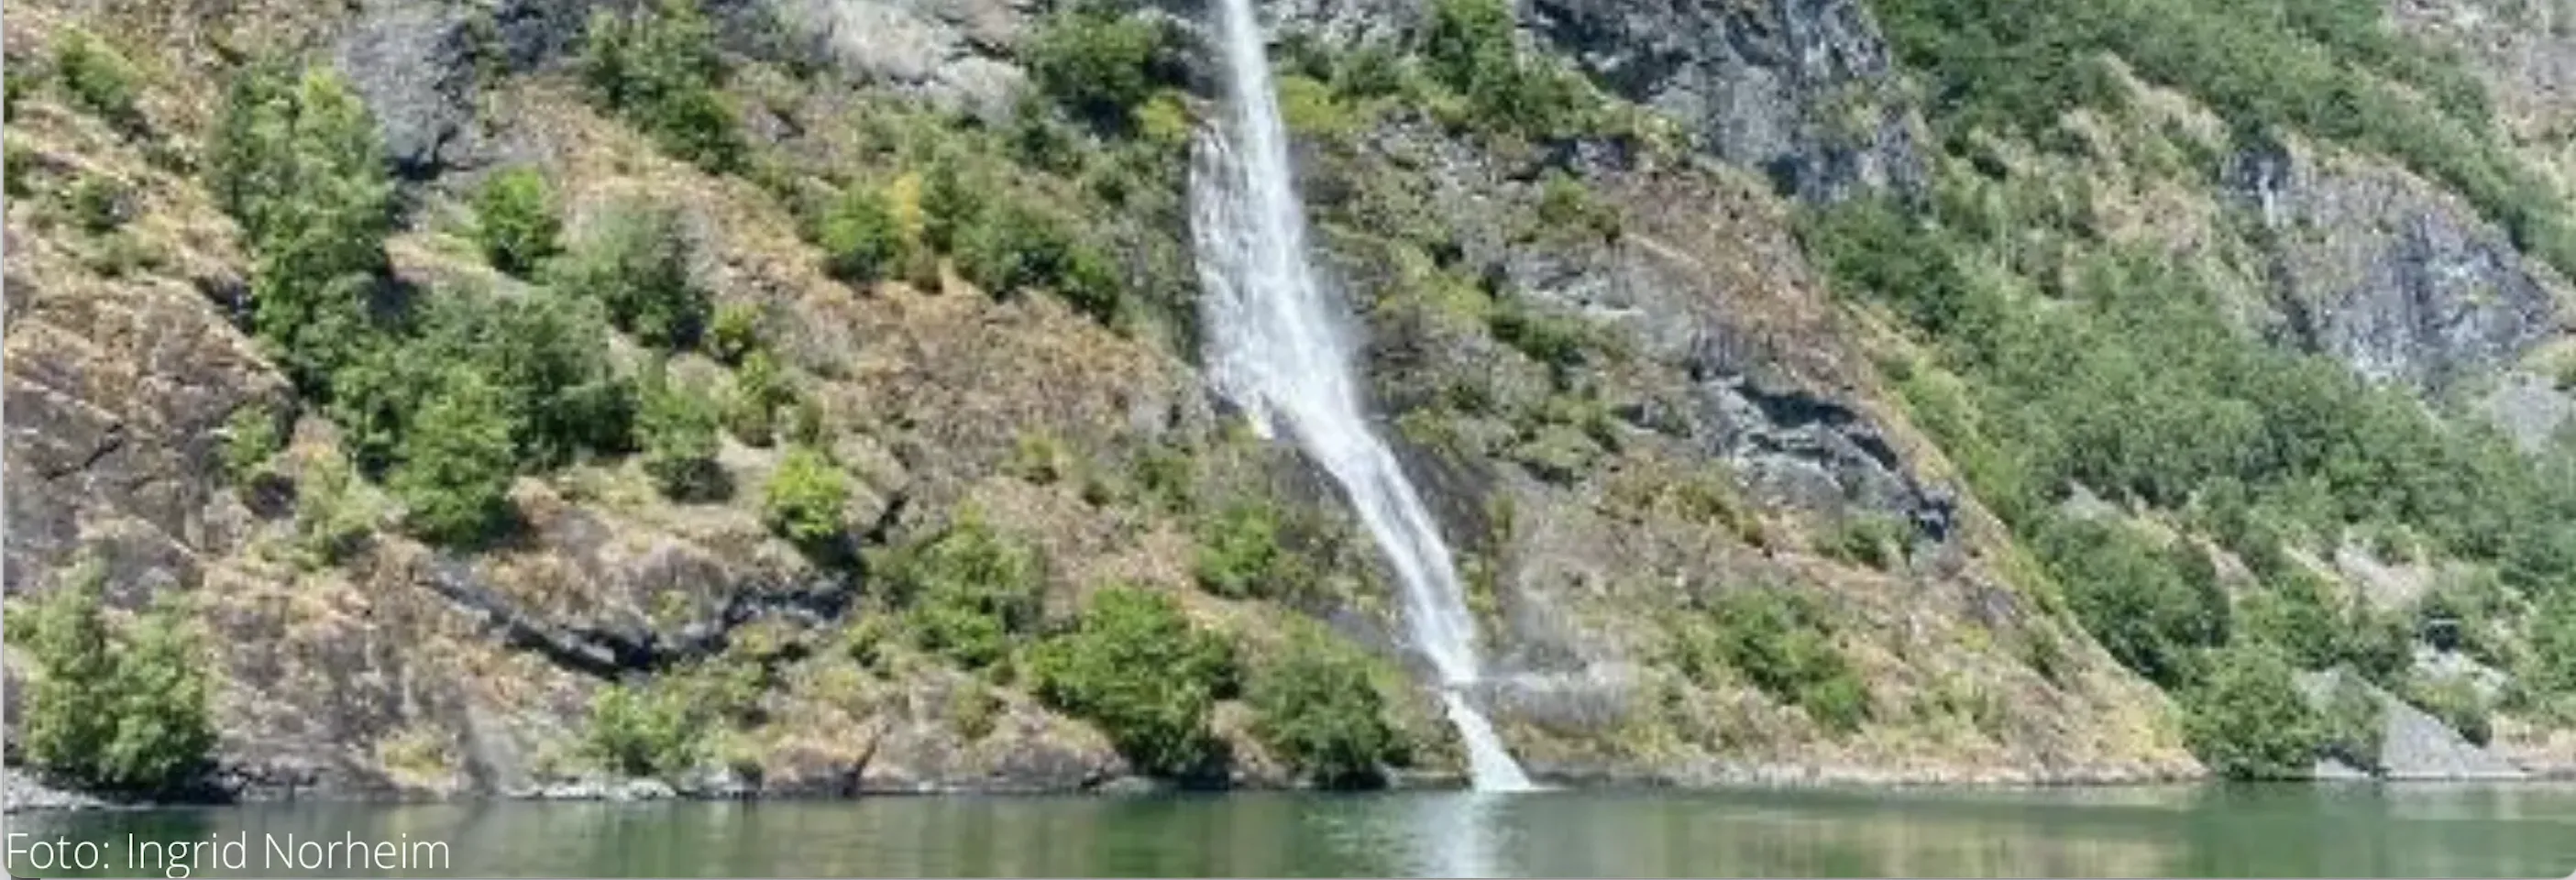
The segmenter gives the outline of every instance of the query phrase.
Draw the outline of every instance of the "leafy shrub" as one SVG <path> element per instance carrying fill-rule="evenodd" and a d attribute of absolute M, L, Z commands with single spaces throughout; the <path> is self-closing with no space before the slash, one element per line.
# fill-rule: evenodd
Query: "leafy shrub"
<path fill-rule="evenodd" d="M 2187 542 L 2168 550 L 2121 525 L 2069 520 L 2042 535 L 2039 549 L 2053 579 L 2062 586 L 2079 621 L 2125 666 L 2164 686 L 2188 683 L 2198 667 L 2197 652 L 2227 644 L 2231 619 L 2227 599 L 2205 555 Z"/>
<path fill-rule="evenodd" d="M 1517 45 L 1510 8 L 1503 0 L 1435 0 L 1417 46 L 1434 80 L 1465 98 L 1478 126 L 1532 137 L 1553 138 L 1574 134 L 1585 110 L 1583 87 L 1576 77 L 1541 58 L 1524 58 Z"/>
<path fill-rule="evenodd" d="M 1168 57 L 1172 39 L 1159 24 L 1134 15 L 1123 15 L 1087 3 L 1049 17 L 1029 42 L 1026 59 L 1032 78 L 1041 91 L 1074 113 L 1108 129 L 1128 126 L 1132 111 L 1150 98 L 1158 86 L 1178 80 L 1176 64 Z"/>
<path fill-rule="evenodd" d="M 705 732 L 707 719 L 693 709 L 686 696 L 676 689 L 619 684 L 598 691 L 591 702 L 585 748 L 590 755 L 617 772 L 637 777 L 674 776 L 696 767 L 706 756 Z"/>
<path fill-rule="evenodd" d="M 1702 611 L 1677 622 L 1673 636 L 1674 659 L 1686 676 L 1705 684 L 1714 680 L 1714 670 L 1727 667 L 1773 698 L 1801 706 L 1818 725 L 1846 733 L 1857 729 L 1869 714 L 1867 689 L 1833 641 L 1829 620 L 1821 604 L 1806 594 L 1759 588 L 1728 591 Z"/>
<path fill-rule="evenodd" d="M 241 225 L 256 265 L 252 287 L 253 325 L 261 339 L 280 356 L 292 377 L 308 391 L 332 388 L 331 374 L 363 353 L 373 329 L 368 313 L 379 279 L 389 268 L 383 245 L 392 225 L 392 190 L 376 126 L 365 105 L 336 74 L 319 67 L 302 73 L 271 59 L 253 65 L 233 79 L 208 147 L 209 184 L 220 206 Z"/>
<path fill-rule="evenodd" d="M 1312 625 L 1295 626 L 1282 654 L 1257 669 L 1247 683 L 1246 698 L 1257 714 L 1255 733 L 1302 777 L 1325 787 L 1358 787 L 1381 783 L 1383 766 L 1401 761 L 1407 746 L 1384 715 L 1384 698 L 1372 676 L 1372 660 Z"/>
<path fill-rule="evenodd" d="M 964 276 L 996 297 L 1007 298 L 1032 289 L 1050 289 L 1077 309 L 1106 324 L 1116 319 L 1122 307 L 1122 295 L 1103 254 L 1077 240 L 1061 219 L 1050 213 L 1008 201 L 984 209 L 957 241 L 957 254 Z"/>
<path fill-rule="evenodd" d="M 643 468 L 664 495 L 680 501 L 709 500 L 722 497 L 727 489 L 724 473 L 717 463 L 719 414 L 714 403 L 700 389 L 674 385 L 661 363 L 648 364 L 639 383 L 640 404 L 638 426 L 643 452 Z"/>
<path fill-rule="evenodd" d="M 2437 680 L 2417 679 L 2409 681 L 2403 693 L 2405 699 L 2450 727 L 2471 743 L 2482 746 L 2489 742 L 2492 735 L 2491 706 L 2476 684 L 2465 677 L 2454 676 Z"/>
<path fill-rule="evenodd" d="M 1553 168 L 1545 177 L 1541 185 L 1541 196 L 1537 209 L 1537 219 L 1550 232 L 1584 232 L 1602 240 L 1616 240 L 1621 233 L 1622 222 L 1616 206 L 1597 200 L 1579 179 Z"/>
<path fill-rule="evenodd" d="M 376 528 L 376 510 L 362 491 L 355 472 L 337 456 L 326 456 L 307 465 L 298 482 L 294 520 L 298 547 L 308 567 L 337 565 L 361 549 Z"/>
<path fill-rule="evenodd" d="M 745 358 L 735 373 L 727 420 L 729 429 L 746 444 L 765 448 L 775 440 L 776 415 L 779 408 L 797 401 L 797 393 L 767 352 L 754 352 Z"/>
<path fill-rule="evenodd" d="M 861 186 L 854 188 L 831 207 L 821 223 L 820 243 L 827 255 L 827 268 L 834 277 L 856 284 L 866 284 L 884 278 L 906 259 L 906 245 L 900 225 L 882 191 Z"/>
<path fill-rule="evenodd" d="M 115 231 L 131 220 L 134 212 L 133 193 L 129 188 L 112 178 L 95 174 L 82 176 L 68 192 L 68 205 L 72 221 L 82 231 L 91 235 L 105 235 Z"/>
<path fill-rule="evenodd" d="M 1265 502 L 1246 500 L 1230 504 L 1198 523 L 1194 575 L 1200 586 L 1213 594 L 1235 599 L 1288 597 L 1298 592 L 1302 582 L 1296 558 L 1281 547 L 1279 511 Z"/>
<path fill-rule="evenodd" d="M 827 548 L 845 535 L 843 512 L 851 492 L 846 475 L 823 453 L 810 448 L 800 447 L 789 450 L 763 489 L 763 516 L 771 531 L 800 546 L 810 548 Z"/>
<path fill-rule="evenodd" d="M 515 167 L 496 174 L 486 180 L 475 196 L 477 242 L 488 261 L 496 268 L 515 276 L 530 277 L 544 261 L 557 253 L 562 223 L 544 175 L 533 167 Z"/>
<path fill-rule="evenodd" d="M 38 674 L 27 686 L 19 745 L 30 763 L 51 777 L 82 787 L 134 793 L 168 793 L 193 783 L 208 768 L 216 737 L 211 721 L 199 633 L 167 595 L 120 633 L 103 620 L 104 571 L 87 561 L 37 604 L 22 626 Z"/>
<path fill-rule="evenodd" d="M 564 291 L 590 297 L 606 304 L 611 322 L 650 344 L 677 350 L 696 345 L 712 310 L 710 293 L 691 276 L 692 249 L 676 210 L 631 200 L 611 207 L 575 248 L 559 282 Z"/>
<path fill-rule="evenodd" d="M 747 151 L 737 114 L 716 89 L 726 73 L 714 42 L 714 30 L 694 0 L 661 0 L 623 15 L 603 9 L 592 12 L 580 68 L 594 98 L 647 133 L 665 151 L 716 173 L 740 169 Z"/>
<path fill-rule="evenodd" d="M 945 153 L 933 158 L 925 175 L 920 204 L 923 225 L 922 234 L 924 242 L 943 252 L 952 252 L 961 242 L 964 231 L 972 227 L 986 206 L 981 180 L 971 179 L 961 160 Z"/>
<path fill-rule="evenodd" d="M 1831 557 L 1881 570 L 1889 570 L 1905 563 L 1910 536 L 1906 524 L 1901 520 L 1884 514 L 1864 512 L 1847 518 L 1836 527 L 1821 549 Z"/>
<path fill-rule="evenodd" d="M 2265 647 L 2231 648 L 2212 661 L 2206 681 L 2183 691 L 2185 744 L 2214 772 L 2231 779 L 2294 779 L 2309 775 L 2323 738 L 2319 717 L 2295 685 L 2289 665 L 2277 652 Z"/>
<path fill-rule="evenodd" d="M 1062 481 L 1073 469 L 1072 454 L 1054 433 L 1042 430 L 1023 431 L 1015 439 L 1012 453 L 1002 466 L 1003 472 L 1033 484 L 1046 485 Z"/>
<path fill-rule="evenodd" d="M 443 543 L 473 544 L 493 536 L 506 522 L 510 509 L 508 490 L 515 471 L 510 413 L 498 390 L 476 370 L 461 366 L 448 369 L 440 387 L 425 403 L 414 425 L 405 433 L 400 462 L 392 474 L 390 487 L 406 508 L 406 521 L 424 537 Z"/>
<path fill-rule="evenodd" d="M 1037 627 L 1044 578 L 1037 550 L 969 517 L 932 538 L 899 551 L 886 562 L 887 581 L 908 604 L 908 624 L 919 647 L 969 668 L 987 667 L 1009 654 L 1013 640 Z"/>
<path fill-rule="evenodd" d="M 2321 752 L 2355 768 L 2376 773 L 2385 769 L 2381 759 L 2384 740 L 2384 707 L 2362 682 L 2352 676 L 2339 676 L 2330 694 L 2320 722 L 2323 726 Z"/>
<path fill-rule="evenodd" d="M 1128 760 L 1147 774 L 1189 777 L 1210 770 L 1221 756 L 1221 744 L 1208 725 L 1215 702 L 1235 679 L 1233 649 L 1222 637 L 1195 627 L 1166 595 L 1114 585 L 1096 592 L 1070 631 L 1047 639 L 1035 648 L 1029 660 L 1039 698 L 1054 708 L 1096 723 Z"/>
<path fill-rule="evenodd" d="M 762 347 L 760 326 L 761 316 L 758 306 L 748 303 L 727 303 L 717 307 L 709 331 L 709 353 L 719 361 L 728 365 L 739 366 L 748 355 Z"/>
<path fill-rule="evenodd" d="M 141 130 L 145 121 L 139 107 L 139 76 L 131 64 L 118 52 L 87 32 L 72 29 L 64 34 L 55 47 L 54 72 L 57 79 L 68 91 L 77 105 L 120 129 L 130 132 Z"/>
<path fill-rule="evenodd" d="M 240 407 L 227 419 L 224 431 L 223 461 L 226 474 L 235 481 L 245 480 L 257 473 L 284 447 L 285 439 L 280 418 L 265 407 L 254 404 Z"/>

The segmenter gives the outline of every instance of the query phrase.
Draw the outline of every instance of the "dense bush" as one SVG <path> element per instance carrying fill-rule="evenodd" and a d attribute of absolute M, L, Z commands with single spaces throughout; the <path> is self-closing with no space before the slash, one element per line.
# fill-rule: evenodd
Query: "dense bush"
<path fill-rule="evenodd" d="M 1832 629 L 1824 605 L 1811 596 L 1780 589 L 1757 588 L 1728 591 L 1707 604 L 1704 610 L 1672 621 L 1672 660 L 1685 675 L 1702 684 L 1713 683 L 1718 669 L 1730 669 L 1773 698 L 1802 707 L 1819 726 L 1842 732 L 1855 731 L 1869 715 L 1868 690 L 1833 641 Z"/>
<path fill-rule="evenodd" d="M 2335 758 L 2352 767 L 2374 773 L 2383 771 L 2382 752 L 2385 736 L 2385 708 L 2376 696 L 2359 680 L 2350 676 L 2340 676 L 2330 694 L 2321 718 L 2322 732 L 2320 749 L 2325 756 Z"/>
<path fill-rule="evenodd" d="M 390 488 L 405 507 L 405 521 L 422 536 L 442 543 L 473 544 L 490 538 L 506 526 L 511 509 L 508 492 L 516 468 L 510 413 L 500 391 L 473 367 L 455 366 L 446 369 L 438 389 L 431 394 L 404 437 L 400 459 L 390 478 Z"/>
<path fill-rule="evenodd" d="M 2040 538 L 2040 550 L 2052 577 L 2064 590 L 2077 619 L 2125 666 L 2164 686 L 2188 684 L 2200 667 L 2198 652 L 2228 644 L 2231 618 L 2228 601 L 2204 552 L 2187 543 L 2165 548 L 2122 525 L 2088 521 L 2066 521 L 2048 529 Z"/>
<path fill-rule="evenodd" d="M 1193 572 L 1199 586 L 1214 594 L 1235 599 L 1259 598 L 1274 599 L 1293 597 L 1302 587 L 1303 576 L 1298 559 L 1280 546 L 1281 525 L 1278 510 L 1266 502 L 1246 500 L 1227 505 L 1199 522 Z"/>
<path fill-rule="evenodd" d="M 2274 650 L 2258 647 L 2230 649 L 2212 660 L 2207 680 L 2183 691 L 2185 741 L 2194 754 L 2215 773 L 2232 779 L 2291 779 L 2309 776 L 2324 736 L 2319 717 L 2296 687 L 2289 664 Z"/>
<path fill-rule="evenodd" d="M 516 276 L 531 277 L 543 262 L 558 252 L 561 222 L 551 191 L 542 173 L 532 167 L 516 167 L 494 174 L 484 182 L 475 197 L 477 243 L 488 261 L 496 268 Z"/>
<path fill-rule="evenodd" d="M 714 43 L 714 30 L 694 0 L 657 0 L 625 14 L 603 9 L 595 10 L 589 22 L 581 69 L 595 99 L 648 134 L 665 151 L 716 173 L 738 170 L 747 151 L 736 112 L 717 89 L 727 72 Z"/>
<path fill-rule="evenodd" d="M 200 636 L 179 606 L 166 596 L 119 632 L 103 618 L 104 571 L 85 561 L 20 622 L 36 674 L 26 686 L 18 745 L 29 763 L 52 778 L 80 787 L 145 794 L 168 792 L 193 784 L 209 766 L 216 737 L 211 723 Z"/>
<path fill-rule="evenodd" d="M 241 225 L 255 264 L 252 288 L 253 326 L 301 387 L 316 392 L 331 388 L 332 373 L 358 356 L 375 330 L 370 312 L 379 280 L 389 266 L 382 244 L 392 225 L 392 191 L 374 121 L 359 98 L 336 75 L 321 67 L 302 73 L 273 59 L 252 65 L 234 78 L 208 147 L 209 184 L 220 206 Z"/>
<path fill-rule="evenodd" d="M 733 388 L 727 404 L 727 428 L 741 441 L 754 447 L 767 447 L 775 441 L 777 414 L 780 408 L 794 404 L 798 397 L 795 388 L 766 351 L 756 351 L 745 357 L 733 376 Z"/>
<path fill-rule="evenodd" d="M 294 520 L 297 549 L 306 568 L 336 565 L 360 551 L 377 526 L 377 511 L 351 467 L 337 456 L 325 456 L 308 463 L 298 479 Z"/>
<path fill-rule="evenodd" d="M 1848 517 L 1834 528 L 1827 536 L 1822 550 L 1831 557 L 1881 570 L 1894 569 L 1905 562 L 1912 537 L 1904 521 L 1889 515 L 1872 512 L 1861 512 Z"/>
<path fill-rule="evenodd" d="M 124 131 L 135 132 L 143 128 L 144 118 L 139 107 L 139 75 L 131 64 L 114 49 L 90 34 L 79 30 L 69 30 L 61 36 L 55 47 L 53 73 L 78 106 Z"/>
<path fill-rule="evenodd" d="M 1325 787 L 1358 787 L 1383 783 L 1383 767 L 1402 761 L 1407 744 L 1384 716 L 1384 698 L 1372 676 L 1372 660 L 1317 626 L 1295 626 L 1281 653 L 1255 670 L 1246 686 L 1246 698 L 1257 714 L 1255 733 L 1302 778 Z"/>
<path fill-rule="evenodd" d="M 884 562 L 885 579 L 899 600 L 907 604 L 908 624 L 919 647 L 972 669 L 991 665 L 1008 655 L 1016 639 L 1036 629 L 1039 619 L 1045 577 L 1037 549 L 969 517 L 936 536 L 897 551 Z"/>
<path fill-rule="evenodd" d="M 637 429 L 643 453 L 642 467 L 665 496 L 684 501 L 712 500 L 724 496 L 728 488 L 723 470 L 717 463 L 719 414 L 715 404 L 701 389 L 677 384 L 670 378 L 664 365 L 657 361 L 648 364 L 640 376 Z"/>
<path fill-rule="evenodd" d="M 1079 310 L 1106 324 L 1116 320 L 1122 308 L 1122 294 L 1105 255 L 1077 238 L 1063 219 L 1049 211 L 1006 200 L 979 211 L 972 224 L 957 233 L 956 252 L 962 274 L 992 295 L 1005 298 L 1034 289 L 1050 290 Z"/>
<path fill-rule="evenodd" d="M 2406 700 L 2455 730 L 2471 743 L 2483 746 L 2490 741 L 2492 734 L 2491 703 L 2475 683 L 2466 677 L 2455 676 L 2438 679 L 2418 678 L 2410 680 L 2401 694 Z"/>
<path fill-rule="evenodd" d="M 603 688 L 592 698 L 584 747 L 590 756 L 616 772 L 638 777 L 675 776 L 695 768 L 706 756 L 705 730 L 710 719 L 694 708 L 686 695 L 677 689 L 619 684 Z"/>
<path fill-rule="evenodd" d="M 885 195 L 876 189 L 858 185 L 832 205 L 821 222 L 820 244 L 826 254 L 828 271 L 835 277 L 856 284 L 867 284 L 884 278 L 903 264 L 907 256 L 902 230 Z"/>
<path fill-rule="evenodd" d="M 763 518 L 771 531 L 802 547 L 821 549 L 835 546 L 845 535 L 844 511 L 851 490 L 846 475 L 823 452 L 799 446 L 788 451 L 763 488 Z"/>
<path fill-rule="evenodd" d="M 558 282 L 565 292 L 594 298 L 606 306 L 612 323 L 651 345 L 683 350 L 696 344 L 711 314 L 711 294 L 692 276 L 692 247 L 676 210 L 639 201 L 628 201 L 611 206 L 573 250 Z"/>
<path fill-rule="evenodd" d="M 1215 701 L 1231 690 L 1236 676 L 1232 646 L 1220 636 L 1196 627 L 1166 595 L 1112 585 L 1093 595 L 1071 631 L 1051 637 L 1032 650 L 1030 665 L 1039 698 L 1052 707 L 1096 723 L 1129 761 L 1146 774 L 1187 777 L 1205 774 L 1222 758 L 1221 744 L 1208 725 Z"/>
<path fill-rule="evenodd" d="M 761 313 L 758 306 L 749 303 L 733 302 L 716 307 L 708 334 L 709 354 L 723 364 L 739 366 L 748 355 L 762 348 L 761 326 Z"/>
<path fill-rule="evenodd" d="M 224 431 L 223 461 L 226 475 L 236 482 L 245 480 L 260 471 L 285 446 L 285 436 L 278 415 L 262 405 L 253 404 L 240 407 L 227 419 Z"/>
<path fill-rule="evenodd" d="M 1588 97 L 1580 78 L 1540 56 L 1524 57 L 1518 47 L 1509 5 L 1501 0 L 1433 0 L 1428 21 L 1418 36 L 1417 47 L 1435 81 L 1465 98 L 1477 124 L 1485 128 L 1543 139 L 1574 135 L 1584 122 Z"/>
<path fill-rule="evenodd" d="M 1082 3 L 1056 13 L 1044 21 L 1027 46 L 1025 59 L 1032 78 L 1040 90 L 1075 114 L 1107 129 L 1122 130 L 1131 125 L 1133 112 L 1161 86 L 1180 81 L 1180 68 L 1173 56 L 1173 36 L 1158 22 L 1109 8 L 1110 4 Z"/>

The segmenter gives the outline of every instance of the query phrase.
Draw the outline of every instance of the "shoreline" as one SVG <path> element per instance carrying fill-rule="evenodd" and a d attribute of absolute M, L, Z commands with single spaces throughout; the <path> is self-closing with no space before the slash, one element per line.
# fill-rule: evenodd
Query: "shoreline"
<path fill-rule="evenodd" d="M 806 788 L 762 789 L 750 786 L 675 785 L 656 779 L 584 779 L 511 792 L 442 793 L 398 790 L 372 791 L 285 792 L 164 800 L 123 800 L 48 786 L 18 766 L 5 772 L 6 797 L 0 814 L 128 812 L 189 808 L 274 806 L 297 804 L 391 806 L 462 803 L 827 802 L 885 798 L 1118 798 L 1189 795 L 1317 793 L 1319 788 L 1264 785 L 1190 786 L 1141 777 L 1121 777 L 1073 789 L 999 785 L 951 785 L 887 786 L 829 791 Z M 1659 776 L 1538 776 L 1540 795 L 1559 792 L 1680 795 L 1758 792 L 1939 793 L 2093 789 L 2110 791 L 2167 788 L 2214 788 L 2234 785 L 2343 787 L 2365 785 L 2507 787 L 2525 785 L 2553 786 L 2576 782 L 2576 768 L 2563 767 L 2512 775 L 2321 778 L 2235 782 L 2206 775 L 2021 775 L 2017 778 L 1955 779 L 1895 779 L 1817 772 L 1734 773 L 1685 781 Z M 1457 774 L 1421 774 L 1399 779 L 1382 788 L 1346 794 L 1388 794 L 1467 790 Z"/>

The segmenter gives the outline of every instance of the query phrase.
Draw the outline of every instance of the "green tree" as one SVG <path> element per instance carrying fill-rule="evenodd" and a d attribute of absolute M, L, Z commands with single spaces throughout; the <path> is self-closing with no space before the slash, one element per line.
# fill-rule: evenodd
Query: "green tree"
<path fill-rule="evenodd" d="M 491 382 L 471 367 L 459 366 L 448 368 L 437 391 L 425 402 L 413 427 L 405 435 L 400 460 L 391 477 L 391 490 L 405 504 L 407 522 L 426 538 L 444 543 L 473 544 L 491 537 L 506 524 L 510 510 L 508 492 L 515 468 L 509 408 Z"/>
<path fill-rule="evenodd" d="M 362 102 L 337 75 L 322 67 L 298 74 L 278 60 L 258 62 L 234 78 L 208 148 L 210 184 L 219 203 L 242 227 L 255 263 L 252 290 L 254 326 L 262 340 L 282 357 L 291 375 L 306 389 L 328 389 L 331 374 L 361 354 L 373 327 L 370 312 L 379 279 L 389 268 L 383 245 L 392 225 L 392 192 L 375 123 Z"/>
<path fill-rule="evenodd" d="M 664 151 L 717 173 L 741 169 L 747 148 L 740 131 L 739 116 L 717 89 L 727 72 L 715 44 L 714 29 L 694 0 L 660 0 L 624 14 L 602 9 L 592 12 L 580 69 L 595 99 L 649 134 Z"/>
<path fill-rule="evenodd" d="M 475 196 L 477 240 L 488 262 L 505 273 L 530 278 L 542 263 L 558 251 L 562 223 L 544 175 L 535 168 L 521 166 L 500 172 L 487 179 Z"/>
<path fill-rule="evenodd" d="M 648 363 L 639 380 L 639 409 L 637 426 L 643 452 L 643 467 L 663 494 L 676 500 L 693 501 L 723 497 L 727 489 L 724 472 L 717 463 L 719 414 L 713 401 L 700 389 L 678 385 L 669 378 L 666 367 L 659 360 Z"/>
<path fill-rule="evenodd" d="M 851 492 L 846 475 L 823 453 L 811 448 L 799 447 L 789 450 L 763 488 L 763 518 L 773 532 L 805 548 L 828 548 L 845 536 L 844 510 Z"/>
<path fill-rule="evenodd" d="M 605 304 L 614 325 L 655 346 L 678 350 L 696 345 L 713 309 L 709 292 L 694 279 L 691 269 L 692 249 L 677 211 L 639 201 L 628 201 L 612 206 L 576 247 L 558 282 L 565 292 L 591 297 Z"/>
<path fill-rule="evenodd" d="M 255 403 L 241 406 L 227 419 L 224 434 L 223 460 L 227 476 L 237 482 L 245 480 L 260 471 L 286 444 L 280 417 L 266 407 Z"/>
<path fill-rule="evenodd" d="M 882 567 L 897 598 L 907 605 L 907 622 L 920 648 L 969 668 L 983 668 L 1008 656 L 1014 639 L 1035 629 L 1039 619 L 1044 581 L 1043 563 L 1037 549 L 969 516 L 933 537 L 904 548 L 888 557 Z"/>
<path fill-rule="evenodd" d="M 693 709 L 685 693 L 676 688 L 617 684 L 599 690 L 591 700 L 585 749 L 591 756 L 614 771 L 636 777 L 674 776 L 694 768 L 705 756 L 705 731 L 710 718 Z"/>
<path fill-rule="evenodd" d="M 144 128 L 144 118 L 139 107 L 139 76 L 131 64 L 122 55 L 86 31 L 71 29 L 61 36 L 55 46 L 54 73 L 79 106 L 124 131 L 135 132 Z"/>
<path fill-rule="evenodd" d="M 722 304 L 716 308 L 709 332 L 709 353 L 722 363 L 738 367 L 748 355 L 762 347 L 760 326 L 761 316 L 758 306 L 748 303 L 735 302 Z"/>
<path fill-rule="evenodd" d="M 2295 685 L 2290 666 L 2275 649 L 2259 647 L 2231 648 L 2212 660 L 2206 681 L 2183 692 L 2185 744 L 2214 772 L 2233 779 L 2290 779 L 2308 776 L 2325 737 L 2318 715 Z"/>
<path fill-rule="evenodd" d="M 1840 732 L 1854 732 L 1869 715 L 1868 690 L 1834 642 L 1826 609 L 1811 596 L 1779 589 L 1758 588 L 1727 591 L 1698 613 L 1679 616 L 1671 622 L 1673 660 L 1687 677 L 1704 685 L 1716 681 L 1715 670 L 1730 669 L 1773 698 L 1799 706 L 1820 726 Z"/>
<path fill-rule="evenodd" d="M 1235 680 L 1233 649 L 1224 638 L 1193 625 L 1168 596 L 1129 587 L 1110 586 L 1093 595 L 1071 631 L 1047 639 L 1033 650 L 1030 665 L 1041 701 L 1098 725 L 1128 760 L 1145 773 L 1167 776 L 1192 776 L 1210 772 L 1222 758 L 1222 746 L 1208 725 L 1215 702 Z"/>
<path fill-rule="evenodd" d="M 195 781 L 209 765 L 216 738 L 211 722 L 200 637 L 175 600 L 164 596 L 119 634 L 103 618 L 105 571 L 92 560 L 83 560 L 57 588 L 40 599 L 24 628 L 37 674 L 28 689 L 20 743 L 30 763 L 52 777 L 81 787 L 145 794 L 173 791 Z"/>
<path fill-rule="evenodd" d="M 1406 745 L 1384 716 L 1384 697 L 1372 677 L 1369 659 L 1317 627 L 1309 624 L 1295 626 L 1281 654 L 1256 670 L 1246 688 L 1246 697 L 1256 712 L 1255 733 L 1302 777 L 1325 787 L 1359 787 L 1383 783 L 1383 767 L 1401 760 Z"/>
<path fill-rule="evenodd" d="M 1132 14 L 1119 14 L 1095 5 L 1083 4 L 1056 14 L 1044 21 L 1026 49 L 1028 69 L 1040 90 L 1077 115 L 1106 128 L 1122 130 L 1130 124 L 1132 111 L 1150 97 L 1158 86 L 1177 79 L 1175 64 L 1168 58 L 1169 34 L 1157 23 Z"/>
<path fill-rule="evenodd" d="M 778 409 L 796 402 L 798 396 L 794 386 L 766 351 L 755 351 L 743 359 L 733 378 L 733 390 L 729 401 L 728 426 L 735 436 L 746 444 L 758 447 L 768 447 L 775 439 Z"/>
<path fill-rule="evenodd" d="M 1277 510 L 1269 504 L 1253 501 L 1241 501 L 1228 505 L 1199 524 L 1193 572 L 1200 586 L 1212 593 L 1230 598 L 1278 598 L 1294 594 L 1302 585 L 1295 558 L 1279 545 L 1280 524 Z"/>
<path fill-rule="evenodd" d="M 906 247 L 900 226 L 884 193 L 869 187 L 855 186 L 828 210 L 821 224 L 820 243 L 827 256 L 827 268 L 835 278 L 862 285 L 882 279 L 906 259 Z"/>
<path fill-rule="evenodd" d="M 2168 550 L 2122 525 L 2071 520 L 2048 530 L 2040 539 L 2042 555 L 2054 579 L 2065 589 L 2070 605 L 2083 625 L 2124 665 L 2161 685 L 2174 686 L 2189 682 L 2198 667 L 2198 651 L 2227 644 L 2230 630 L 2229 605 L 2203 553 L 2187 542 Z"/>

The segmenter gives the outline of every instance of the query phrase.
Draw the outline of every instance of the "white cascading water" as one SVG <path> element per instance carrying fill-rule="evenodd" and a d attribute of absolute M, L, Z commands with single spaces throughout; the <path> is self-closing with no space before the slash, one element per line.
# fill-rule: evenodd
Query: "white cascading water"
<path fill-rule="evenodd" d="M 1524 790 L 1531 785 L 1483 715 L 1468 704 L 1462 691 L 1480 679 L 1473 623 L 1444 539 L 1393 453 L 1371 430 L 1351 373 L 1352 353 L 1338 311 L 1307 263 L 1305 221 L 1292 178 L 1286 139 L 1253 0 L 1219 0 L 1231 119 L 1200 141 L 1192 187 L 1194 233 L 1216 382 L 1222 391 L 1252 412 L 1263 436 L 1276 436 L 1281 426 L 1343 486 L 1363 523 L 1392 562 L 1404 595 L 1405 618 L 1415 643 L 1437 666 L 1448 716 L 1459 731 L 1469 754 L 1472 782 L 1478 790 Z"/>

